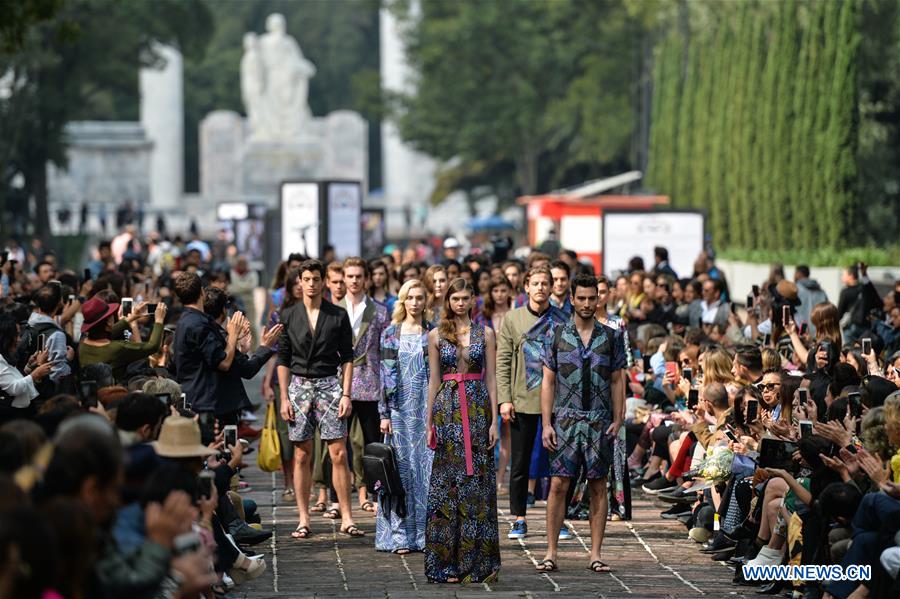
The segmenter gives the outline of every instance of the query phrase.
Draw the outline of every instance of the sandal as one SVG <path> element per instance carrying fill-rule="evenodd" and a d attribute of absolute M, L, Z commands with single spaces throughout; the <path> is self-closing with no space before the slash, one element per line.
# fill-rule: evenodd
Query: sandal
<path fill-rule="evenodd" d="M 327 507 L 325 503 L 321 502 L 317 502 L 314 506 L 310 508 L 310 512 L 324 512 L 326 508 Z"/>
<path fill-rule="evenodd" d="M 330 508 L 325 510 L 322 514 L 324 518 L 334 520 L 341 518 L 341 514 L 339 509 L 335 508 Z"/>
<path fill-rule="evenodd" d="M 282 493 L 282 499 L 285 500 L 292 499 L 294 495 L 294 493 L 293 489 L 289 488 L 285 488 Z"/>
<path fill-rule="evenodd" d="M 557 570 L 558 568 L 554 561 L 550 559 L 542 559 L 535 567 L 535 569 L 540 572 L 552 572 Z"/>
<path fill-rule="evenodd" d="M 365 532 L 361 530 L 355 525 L 350 525 L 345 528 L 341 528 L 339 532 L 343 535 L 356 538 L 365 536 Z"/>
<path fill-rule="evenodd" d="M 363 511 L 370 512 L 375 512 L 375 506 L 373 502 L 366 500 L 360 507 Z"/>
<path fill-rule="evenodd" d="M 599 560 L 595 560 L 589 565 L 588 569 L 596 573 L 600 573 L 611 572 L 611 568 L 603 562 Z"/>
<path fill-rule="evenodd" d="M 291 534 L 292 539 L 305 539 L 311 537 L 311 532 L 309 526 L 298 526 Z"/>

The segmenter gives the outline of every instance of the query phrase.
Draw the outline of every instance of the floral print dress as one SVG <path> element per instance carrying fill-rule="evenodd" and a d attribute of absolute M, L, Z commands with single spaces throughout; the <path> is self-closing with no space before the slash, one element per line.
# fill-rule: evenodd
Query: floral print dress
<path fill-rule="evenodd" d="M 484 380 L 443 380 L 435 399 L 433 418 L 437 441 L 432 467 L 427 512 L 425 558 L 425 571 L 429 581 L 442 583 L 455 578 L 464 583 L 488 582 L 497 578 L 500 566 L 499 538 L 498 533 L 494 453 L 489 447 L 490 401 Z M 439 341 L 441 375 L 483 373 L 485 365 L 484 326 L 472 323 L 469 348 L 459 348 L 443 339 Z M 471 444 L 473 475 L 467 474 L 459 384 L 465 384 Z"/>

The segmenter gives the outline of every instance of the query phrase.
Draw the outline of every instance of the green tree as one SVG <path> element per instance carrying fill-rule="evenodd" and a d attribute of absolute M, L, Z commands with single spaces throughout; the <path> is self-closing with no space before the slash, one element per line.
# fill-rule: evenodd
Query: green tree
<path fill-rule="evenodd" d="M 35 233 L 41 237 L 50 234 L 47 208 L 46 166 L 49 161 L 65 167 L 64 125 L 68 122 L 92 111 L 97 105 L 129 88 L 136 90 L 139 66 L 155 63 L 158 58 L 152 51 L 152 42 L 159 41 L 175 44 L 188 54 L 202 49 L 210 28 L 208 14 L 201 3 L 194 1 L 161 0 L 153 3 L 131 3 L 127 5 L 113 0 L 69 0 L 52 18 L 33 25 L 23 36 L 21 47 L 14 52 L 0 56 L 0 72 L 9 73 L 11 94 L 1 101 L 0 138 L 4 139 L 5 151 L 1 156 L 0 196 L 5 200 L 22 200 L 10 183 L 19 175 L 24 178 L 24 197 L 34 201 L 33 224 Z"/>
<path fill-rule="evenodd" d="M 417 75 L 414 93 L 395 99 L 394 105 L 402 136 L 416 148 L 444 161 L 454 160 L 454 169 L 461 173 L 485 173 L 482 183 L 507 193 L 531 194 L 583 178 L 584 170 L 595 176 L 603 164 L 627 164 L 628 145 L 634 121 L 632 81 L 639 75 L 640 65 L 633 60 L 641 41 L 642 26 L 618 3 L 599 3 L 564 0 L 556 2 L 509 1 L 504 3 L 466 1 L 454 2 L 422 1 L 420 14 L 411 14 L 399 6 L 398 13 L 408 26 L 407 46 L 410 63 Z M 511 171 L 513 179 L 487 178 L 488 174 L 499 177 Z M 478 165 L 498 165 L 502 168 L 486 168 Z"/>

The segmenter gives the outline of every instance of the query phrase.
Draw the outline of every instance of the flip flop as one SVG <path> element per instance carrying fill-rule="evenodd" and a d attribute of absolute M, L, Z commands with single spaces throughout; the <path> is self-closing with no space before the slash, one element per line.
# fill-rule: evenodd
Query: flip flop
<path fill-rule="evenodd" d="M 588 569 L 596 573 L 602 573 L 611 572 L 611 568 L 603 562 L 599 560 L 595 560 L 589 565 Z"/>
<path fill-rule="evenodd" d="M 311 532 L 308 526 L 298 526 L 291 534 L 292 539 L 305 539 L 310 537 Z"/>
<path fill-rule="evenodd" d="M 317 502 L 314 506 L 310 508 L 310 512 L 324 512 L 326 508 L 327 507 L 325 503 L 321 502 Z"/>
<path fill-rule="evenodd" d="M 540 572 L 552 572 L 557 570 L 558 568 L 554 561 L 550 559 L 543 559 L 536 565 L 535 569 Z"/>
<path fill-rule="evenodd" d="M 341 518 L 341 514 L 339 509 L 335 508 L 329 508 L 322 513 L 323 517 L 327 519 L 331 519 L 333 520 Z"/>
<path fill-rule="evenodd" d="M 345 528 L 341 528 L 339 532 L 343 535 L 356 538 L 365 536 L 365 532 L 361 530 L 355 525 L 351 525 Z"/>
<path fill-rule="evenodd" d="M 360 507 L 361 507 L 361 509 L 367 512 L 375 512 L 375 506 L 373 502 L 369 501 L 365 501 Z"/>

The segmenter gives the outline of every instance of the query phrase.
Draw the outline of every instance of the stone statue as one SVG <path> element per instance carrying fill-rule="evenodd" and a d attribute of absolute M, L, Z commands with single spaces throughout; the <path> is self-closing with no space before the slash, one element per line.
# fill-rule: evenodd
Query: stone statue
<path fill-rule="evenodd" d="M 263 67 L 259 50 L 259 41 L 256 33 L 250 32 L 245 34 L 243 41 L 244 51 L 240 66 L 241 90 L 242 98 L 247 114 L 249 126 L 252 132 L 258 132 L 265 129 L 262 119 L 265 110 L 263 106 L 265 82 Z"/>
<path fill-rule="evenodd" d="M 316 70 L 313 64 L 305 59 L 295 39 L 286 33 L 285 18 L 276 13 L 269 16 L 266 21 L 267 32 L 258 39 L 252 34 L 245 35 L 241 72 L 242 95 L 247 111 L 252 141 L 295 141 L 303 128 L 303 124 L 311 118 L 308 102 L 309 79 L 315 75 Z"/>

